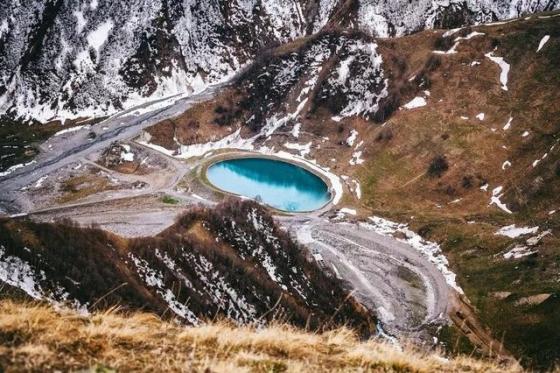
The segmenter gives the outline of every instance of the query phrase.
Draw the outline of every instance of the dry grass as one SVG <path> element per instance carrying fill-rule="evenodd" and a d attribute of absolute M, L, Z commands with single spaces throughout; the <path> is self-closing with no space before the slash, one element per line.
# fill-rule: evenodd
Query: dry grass
<path fill-rule="evenodd" d="M 482 361 L 464 357 L 459 357 L 449 361 L 436 354 L 427 354 L 409 349 L 400 351 L 391 346 L 374 341 L 359 342 L 353 332 L 344 328 L 321 334 L 306 333 L 285 325 L 277 325 L 258 330 L 248 327 L 236 327 L 226 323 L 207 324 L 197 327 L 184 327 L 171 322 L 165 322 L 153 315 L 137 313 L 126 315 L 111 311 L 86 317 L 67 311 L 56 311 L 46 305 L 26 304 L 3 301 L 0 305 L 0 367 L 7 371 L 20 371 L 75 370 L 101 366 L 124 371 L 211 371 L 215 372 L 250 371 L 282 372 L 371 371 L 428 372 L 435 371 L 458 372 L 511 372 L 522 371 L 516 366 L 500 366 L 492 362 Z"/>

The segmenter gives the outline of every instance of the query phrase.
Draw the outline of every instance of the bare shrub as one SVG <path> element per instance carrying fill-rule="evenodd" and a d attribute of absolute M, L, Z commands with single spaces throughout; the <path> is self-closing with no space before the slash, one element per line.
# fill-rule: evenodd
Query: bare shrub
<path fill-rule="evenodd" d="M 430 177 L 440 177 L 447 171 L 449 167 L 448 162 L 445 156 L 441 155 L 437 155 L 439 156 L 434 157 L 430 163 L 429 167 L 427 172 Z"/>
<path fill-rule="evenodd" d="M 437 50 L 446 51 L 450 49 L 453 45 L 454 44 L 453 39 L 449 37 L 444 37 L 443 35 L 435 39 L 434 45 L 434 49 Z"/>
<path fill-rule="evenodd" d="M 393 132 L 391 128 L 383 128 L 377 135 L 375 140 L 378 142 L 386 142 L 390 141 L 393 137 Z"/>

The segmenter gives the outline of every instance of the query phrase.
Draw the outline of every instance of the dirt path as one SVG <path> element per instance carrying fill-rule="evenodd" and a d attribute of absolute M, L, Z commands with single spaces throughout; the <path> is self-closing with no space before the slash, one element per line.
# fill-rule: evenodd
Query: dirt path
<path fill-rule="evenodd" d="M 301 243 L 309 247 L 316 258 L 323 266 L 327 267 L 348 284 L 362 303 L 371 309 L 375 310 L 386 331 L 390 334 L 399 338 L 429 340 L 434 327 L 446 322 L 450 291 L 441 272 L 421 255 L 409 246 L 356 225 L 330 222 L 320 218 L 312 218 L 305 221 L 286 218 L 285 223 Z"/>

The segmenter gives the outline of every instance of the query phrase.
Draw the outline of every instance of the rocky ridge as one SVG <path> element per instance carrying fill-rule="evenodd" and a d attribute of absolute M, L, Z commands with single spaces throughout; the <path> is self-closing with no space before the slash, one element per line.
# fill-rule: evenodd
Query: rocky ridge
<path fill-rule="evenodd" d="M 334 0 L 246 0 L 209 2 L 166 0 L 137 0 L 125 3 L 102 0 L 74 1 L 53 0 L 44 2 L 29 0 L 10 0 L 0 10 L 0 112 L 14 118 L 45 122 L 57 119 L 102 116 L 154 99 L 199 91 L 211 84 L 228 79 L 257 57 L 263 49 L 332 28 L 360 30 L 371 36 L 388 37 L 403 35 L 428 28 L 447 27 L 507 19 L 529 13 L 557 9 L 560 3 L 554 0 L 546 1 L 426 1 L 411 3 L 407 1 Z"/>

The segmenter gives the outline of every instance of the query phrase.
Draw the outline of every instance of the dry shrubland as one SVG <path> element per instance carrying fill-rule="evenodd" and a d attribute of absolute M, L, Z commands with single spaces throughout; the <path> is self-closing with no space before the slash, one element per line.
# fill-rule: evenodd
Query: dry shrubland
<path fill-rule="evenodd" d="M 333 275 L 322 270 L 310 257 L 307 251 L 278 226 L 268 212 L 256 202 L 231 200 L 210 208 L 194 208 L 177 219 L 176 223 L 157 236 L 128 239 L 111 234 L 95 227 L 81 227 L 70 221 L 61 221 L 57 223 L 39 223 L 26 220 L 0 219 L 0 247 L 7 255 L 22 263 L 30 263 L 25 273 L 34 277 L 37 286 L 45 296 L 56 301 L 70 300 L 89 307 L 89 311 L 101 311 L 117 305 L 126 310 L 140 310 L 168 317 L 181 316 L 190 322 L 192 318 L 183 308 L 169 308 L 171 298 L 174 305 L 180 304 L 200 320 L 228 317 L 239 322 L 250 323 L 257 319 L 264 323 L 280 319 L 287 323 L 312 330 L 323 330 L 347 324 L 366 337 L 375 332 L 376 317 L 356 301 Z M 263 263 L 268 263 L 278 277 L 272 279 Z M 15 274 L 19 269 L 10 269 Z"/>
<path fill-rule="evenodd" d="M 449 361 L 436 353 L 422 353 L 406 347 L 403 352 L 390 345 L 371 340 L 361 342 L 351 330 L 342 328 L 320 334 L 304 332 L 293 327 L 278 324 L 259 330 L 249 327 L 239 327 L 223 322 L 187 327 L 160 319 L 152 314 L 142 313 L 125 314 L 115 309 L 86 316 L 63 310 L 56 311 L 48 305 L 2 301 L 0 305 L 0 371 L 39 371 L 88 369 L 130 371 L 210 371 L 215 372 L 252 371 L 281 372 L 370 371 L 429 372 L 436 371 L 459 372 L 514 372 L 522 370 L 515 366 L 501 366 L 495 363 L 460 356 Z"/>

